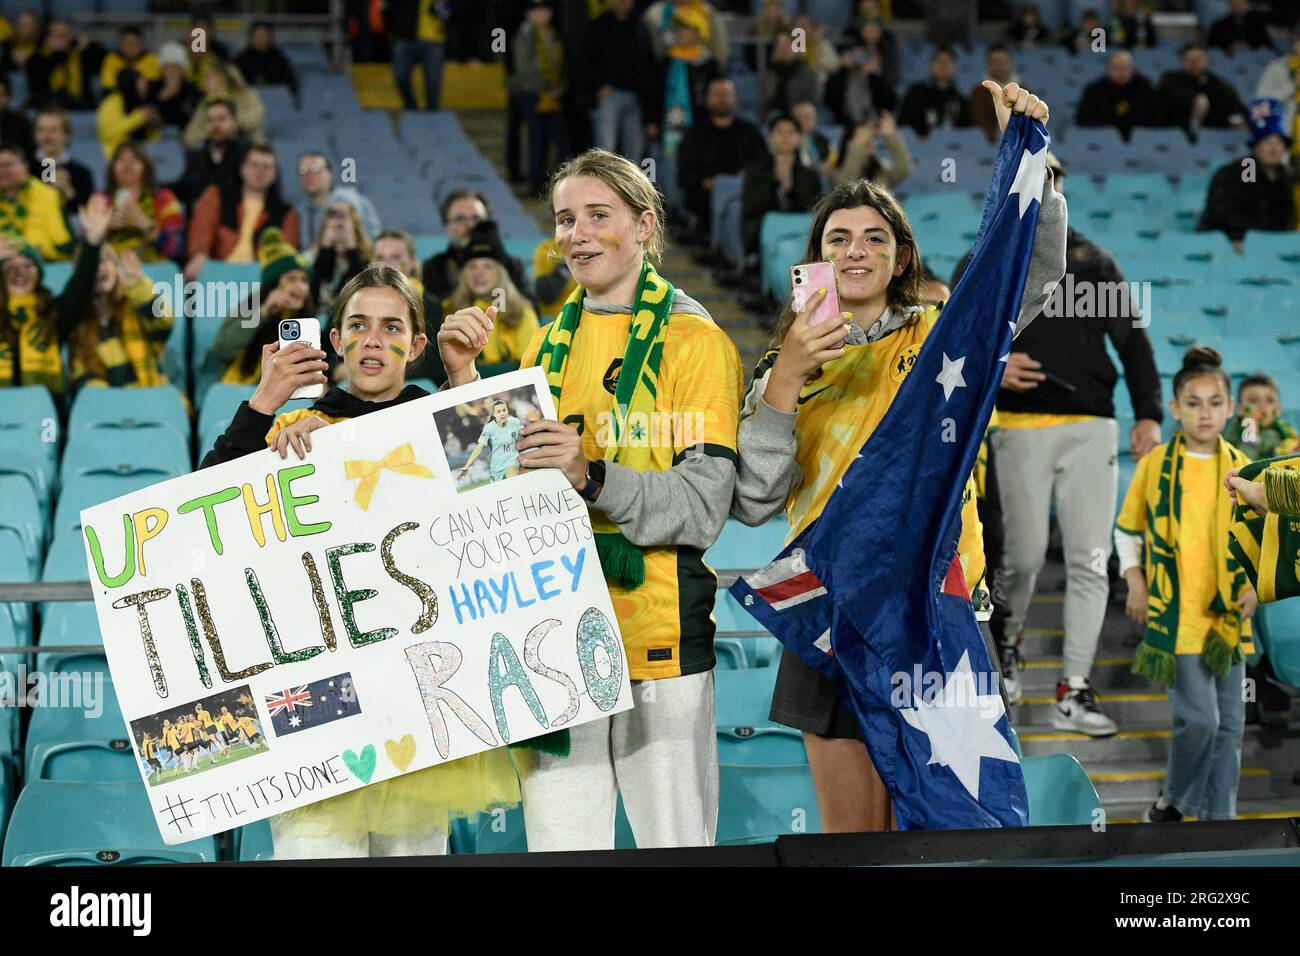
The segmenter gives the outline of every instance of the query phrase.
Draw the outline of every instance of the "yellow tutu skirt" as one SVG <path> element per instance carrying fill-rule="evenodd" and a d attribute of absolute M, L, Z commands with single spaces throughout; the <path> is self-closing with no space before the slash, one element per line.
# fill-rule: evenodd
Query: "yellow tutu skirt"
<path fill-rule="evenodd" d="M 277 830 L 291 829 L 296 837 L 336 837 L 353 842 L 372 832 L 387 836 L 416 836 L 437 829 L 447 833 L 452 820 L 472 816 L 498 807 L 507 808 L 520 804 L 519 781 L 507 748 L 500 747 L 383 781 L 279 815 L 275 819 Z"/>

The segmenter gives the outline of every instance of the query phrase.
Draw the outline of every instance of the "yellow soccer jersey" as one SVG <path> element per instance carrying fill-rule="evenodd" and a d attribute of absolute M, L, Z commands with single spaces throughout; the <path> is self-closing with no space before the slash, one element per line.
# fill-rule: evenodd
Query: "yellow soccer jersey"
<path fill-rule="evenodd" d="M 225 730 L 232 730 L 236 729 L 237 723 L 233 715 L 228 712 L 220 714 L 217 718 L 217 722 L 218 726 Z"/>
<path fill-rule="evenodd" d="M 655 418 L 651 423 L 652 468 L 668 472 L 689 447 L 736 462 L 736 439 L 743 374 L 738 353 L 729 336 L 707 316 L 675 311 L 669 317 L 658 382 Z M 645 582 L 633 591 L 609 584 L 633 680 L 666 678 L 706 671 L 714 666 L 712 610 L 718 581 L 698 549 L 670 545 L 645 549 Z M 580 430 L 585 455 L 592 460 L 603 459 L 611 429 L 611 408 L 631 324 L 630 313 L 596 314 L 584 309 L 569 354 L 557 416 Z M 534 365 L 546 329 L 540 329 L 525 352 L 521 367 Z"/>
<path fill-rule="evenodd" d="M 1043 429 L 1063 425 L 1091 421 L 1098 416 L 1083 414 L 1066 414 L 1002 411 L 999 415 L 999 427 L 1006 430 L 1023 429 Z"/>
<path fill-rule="evenodd" d="M 256 736 L 259 732 L 257 725 L 250 717 L 245 716 L 238 719 L 238 728 L 250 737 Z"/>

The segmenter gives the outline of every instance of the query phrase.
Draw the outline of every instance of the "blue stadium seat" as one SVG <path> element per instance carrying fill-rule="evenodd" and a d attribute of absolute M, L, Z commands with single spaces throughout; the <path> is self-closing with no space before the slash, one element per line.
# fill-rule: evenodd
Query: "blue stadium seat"
<path fill-rule="evenodd" d="M 38 670 L 48 673 L 80 671 L 88 674 L 101 673 L 108 677 L 108 668 L 96 612 L 93 602 L 85 601 L 46 602 L 42 611 L 42 621 L 36 665 Z M 98 650 L 86 652 L 61 649 L 94 645 Z"/>
<path fill-rule="evenodd" d="M 1102 805 L 1092 782 L 1075 757 L 1069 754 L 1060 753 L 1024 758 L 1022 764 L 1029 800 L 1029 822 L 1031 826 L 1072 825 L 1087 825 L 1096 822 L 1096 812 Z"/>
<path fill-rule="evenodd" d="M 57 424 L 57 410 L 52 396 L 44 386 L 36 385 L 6 387 L 4 394 L 4 402 L 0 403 L 0 423 L 13 423 L 28 426 L 39 425 L 43 419 L 53 418 Z"/>
<path fill-rule="evenodd" d="M 742 608 L 728 590 L 720 587 L 716 592 L 715 603 L 713 612 L 719 637 L 739 632 L 755 633 L 759 628 L 759 624 L 749 613 Z"/>
<path fill-rule="evenodd" d="M 24 547 L 18 529 L 0 525 L 0 583 L 28 583 L 35 580 L 31 561 Z M 7 623 L 25 643 L 30 640 L 32 619 L 31 606 L 25 602 L 17 602 L 0 606 Z"/>
<path fill-rule="evenodd" d="M 78 527 L 81 523 L 80 512 L 84 509 L 116 498 L 157 483 L 171 477 L 167 472 L 154 468 L 143 467 L 126 474 L 115 471 L 92 472 L 73 476 L 64 484 L 55 510 L 54 527 L 56 533 Z"/>
<path fill-rule="evenodd" d="M 0 528 L 10 528 L 17 532 L 29 567 L 33 574 L 39 565 L 44 548 L 46 518 L 36 494 L 28 480 L 21 475 L 0 473 Z"/>
<path fill-rule="evenodd" d="M 705 559 L 709 566 L 720 569 L 737 569 L 750 570 L 764 565 L 776 557 L 783 548 L 785 539 L 791 529 L 786 515 L 782 514 L 754 529 L 732 518 L 727 519 L 718 538 L 705 554 Z"/>
<path fill-rule="evenodd" d="M 237 837 L 236 858 L 242 862 L 275 860 L 272 834 L 268 820 L 261 820 L 232 831 Z"/>
<path fill-rule="evenodd" d="M 0 438 L 0 475 L 14 475 L 23 478 L 30 486 L 44 515 L 48 516 L 52 494 L 52 485 L 44 452 L 22 447 L 7 447 Z M 4 427 L 0 426 L 0 436 Z"/>
<path fill-rule="evenodd" d="M 474 817 L 457 819 L 451 823 L 450 848 L 453 854 L 487 854 L 518 853 L 527 852 L 525 824 L 522 808 L 518 806 L 509 809 L 479 814 Z"/>
<path fill-rule="evenodd" d="M 60 436 L 59 416 L 50 393 L 42 386 L 20 386 L 5 389 L 4 401 L 0 403 L 0 456 L 12 449 L 18 449 L 38 461 L 41 465 L 47 485 L 52 487 L 56 473 L 58 443 Z"/>
<path fill-rule="evenodd" d="M 792 728 L 780 726 L 767 727 L 719 728 L 718 733 L 719 763 L 736 766 L 767 766 L 807 764 L 807 756 L 801 732 Z"/>
<path fill-rule="evenodd" d="M 718 728 L 754 728 L 775 726 L 768 716 L 777 672 L 777 667 L 766 667 L 715 672 L 716 720 Z"/>
<path fill-rule="evenodd" d="M 806 249 L 807 236 L 787 236 L 777 242 L 769 255 L 764 253 L 762 264 L 763 282 L 766 290 L 779 301 L 784 301 L 790 296 L 791 284 L 789 268 L 802 260 Z"/>
<path fill-rule="evenodd" d="M 820 832 L 820 822 L 811 773 L 806 764 L 766 766 L 740 766 L 720 764 L 720 801 L 716 840 L 719 845 L 769 841 L 783 834 Z"/>
<path fill-rule="evenodd" d="M 717 636 L 714 641 L 714 650 L 716 661 L 716 668 L 720 670 L 737 670 L 744 669 L 749 666 L 744 641 L 740 638 Z"/>
<path fill-rule="evenodd" d="M 1293 598 L 1261 605 L 1259 610 L 1266 633 L 1265 651 L 1278 678 L 1293 687 L 1300 687 L 1300 598 Z"/>
<path fill-rule="evenodd" d="M 139 467 L 153 468 L 174 476 L 186 474 L 193 470 L 187 442 L 171 429 L 136 428 L 130 429 L 100 429 L 83 429 L 73 433 L 64 454 L 60 473 L 63 482 L 76 475 L 107 470 L 118 470 L 129 473 Z"/>
<path fill-rule="evenodd" d="M 74 401 L 69 416 L 69 432 L 74 433 L 81 429 L 106 428 L 121 430 L 136 428 L 170 427 L 184 440 L 188 441 L 190 433 L 190 419 L 180 393 L 173 385 L 146 388 L 114 388 L 88 387 L 81 390 Z"/>
<path fill-rule="evenodd" d="M 46 263 L 43 270 L 42 285 L 51 292 L 51 294 L 57 296 L 63 291 L 72 273 L 72 263 L 68 261 Z"/>
<path fill-rule="evenodd" d="M 744 254 L 741 237 L 741 202 L 742 182 L 740 176 L 719 175 L 715 180 L 711 195 L 711 247 L 726 255 L 731 262 L 741 265 Z"/>
<path fill-rule="evenodd" d="M 1254 257 L 1276 258 L 1281 256 L 1300 257 L 1300 232 L 1295 231 L 1279 232 L 1266 232 L 1254 230 L 1247 232 L 1244 238 L 1244 255 L 1249 258 Z"/>
<path fill-rule="evenodd" d="M 209 862 L 217 860 L 216 842 L 212 837 L 169 846 L 162 840 L 158 819 L 148 801 L 142 782 L 79 782 L 35 780 L 28 783 L 20 793 L 7 830 L 2 860 L 4 866 Z"/>
<path fill-rule="evenodd" d="M 112 683 L 104 680 L 101 685 L 103 695 L 98 716 L 88 716 L 84 706 L 39 706 L 33 710 L 26 741 L 26 780 L 104 781 L 140 781 L 142 769 L 131 746 L 128 729 L 120 710 Z M 91 679 L 80 679 L 80 685 L 87 689 L 93 686 Z M 76 679 L 83 675 L 71 674 Z"/>

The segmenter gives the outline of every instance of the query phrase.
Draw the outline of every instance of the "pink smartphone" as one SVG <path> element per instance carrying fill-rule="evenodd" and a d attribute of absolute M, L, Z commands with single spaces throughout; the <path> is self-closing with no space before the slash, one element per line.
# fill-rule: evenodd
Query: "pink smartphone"
<path fill-rule="evenodd" d="M 837 317 L 840 313 L 840 309 L 836 286 L 834 265 L 830 262 L 822 261 L 791 266 L 792 302 L 796 313 L 802 311 L 811 295 L 824 287 L 827 293 L 818 303 L 810 316 L 809 325 L 813 326 Z"/>

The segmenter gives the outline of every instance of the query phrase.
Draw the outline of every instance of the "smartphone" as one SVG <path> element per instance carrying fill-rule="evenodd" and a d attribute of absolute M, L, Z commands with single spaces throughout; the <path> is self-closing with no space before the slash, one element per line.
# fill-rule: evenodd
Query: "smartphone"
<path fill-rule="evenodd" d="M 120 207 L 130 200 L 131 196 L 130 190 L 124 186 L 116 190 L 114 204 Z"/>
<path fill-rule="evenodd" d="M 826 294 L 816 306 L 809 320 L 809 325 L 813 326 L 838 317 L 840 310 L 836 285 L 834 264 L 823 261 L 796 265 L 791 267 L 792 301 L 796 313 L 802 311 L 812 294 L 823 288 L 826 289 Z"/>
<path fill-rule="evenodd" d="M 278 327 L 278 337 L 281 348 L 296 342 L 303 342 L 316 349 L 321 349 L 321 334 L 319 321 L 314 317 L 298 319 L 282 319 Z M 324 394 L 325 384 L 301 386 L 292 393 L 291 399 L 310 398 L 319 398 Z"/>

